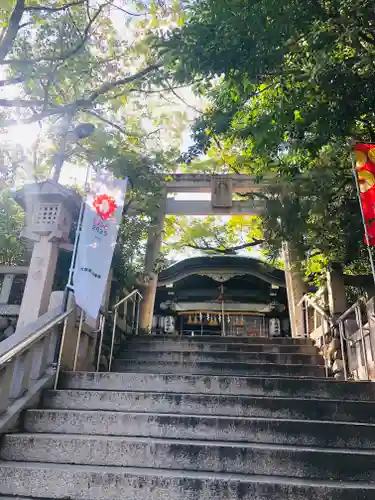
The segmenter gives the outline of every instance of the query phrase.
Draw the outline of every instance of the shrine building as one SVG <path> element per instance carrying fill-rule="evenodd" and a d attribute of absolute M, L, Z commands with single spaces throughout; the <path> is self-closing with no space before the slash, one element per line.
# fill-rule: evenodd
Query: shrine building
<path fill-rule="evenodd" d="M 284 272 L 266 263 L 254 258 L 238 256 L 200 256 L 183 260 L 170 266 L 160 273 L 158 279 L 152 328 L 153 333 L 173 333 L 183 335 L 262 336 L 290 336 L 290 330 L 287 306 L 287 296 Z"/>

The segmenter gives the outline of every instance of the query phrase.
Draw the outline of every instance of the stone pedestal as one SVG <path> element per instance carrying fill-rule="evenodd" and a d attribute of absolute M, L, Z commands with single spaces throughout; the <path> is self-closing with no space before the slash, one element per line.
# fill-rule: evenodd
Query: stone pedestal
<path fill-rule="evenodd" d="M 162 242 L 166 207 L 166 195 L 161 201 L 156 215 L 150 227 L 146 249 L 145 264 L 145 271 L 146 281 L 142 288 L 143 299 L 141 302 L 139 324 L 140 331 L 151 331 L 152 326 L 153 314 L 157 286 L 158 276 L 155 270 L 156 260 L 159 255 Z"/>
<path fill-rule="evenodd" d="M 30 264 L 18 321 L 17 329 L 34 321 L 48 310 L 59 250 L 59 246 L 68 243 L 73 216 L 78 213 L 81 198 L 73 191 L 64 187 L 53 181 L 48 180 L 41 183 L 27 185 L 15 193 L 14 198 L 24 209 L 26 213 L 26 226 L 21 235 L 34 242 L 34 246 Z"/>
<path fill-rule="evenodd" d="M 282 250 L 285 267 L 285 274 L 290 322 L 292 337 L 299 337 L 305 335 L 304 326 L 304 314 L 302 305 L 299 306 L 298 304 L 305 293 L 307 293 L 307 286 L 303 279 L 296 253 L 291 247 L 290 243 L 284 242 Z"/>

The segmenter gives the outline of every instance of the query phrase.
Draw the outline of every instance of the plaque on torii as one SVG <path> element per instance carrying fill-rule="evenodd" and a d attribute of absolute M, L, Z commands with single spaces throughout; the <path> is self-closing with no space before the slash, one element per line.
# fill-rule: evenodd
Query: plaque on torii
<path fill-rule="evenodd" d="M 232 192 L 233 188 L 232 183 L 232 178 L 228 176 L 217 175 L 213 175 L 211 181 L 211 204 L 213 209 L 229 209 L 233 207 Z"/>

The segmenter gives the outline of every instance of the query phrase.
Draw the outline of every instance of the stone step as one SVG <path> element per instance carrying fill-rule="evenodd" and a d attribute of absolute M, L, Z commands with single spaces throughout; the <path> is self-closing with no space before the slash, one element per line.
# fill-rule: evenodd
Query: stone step
<path fill-rule="evenodd" d="M 137 350 L 157 352 L 159 351 L 166 352 L 230 352 L 234 351 L 241 352 L 248 352 L 285 353 L 292 354 L 296 353 L 311 354 L 313 355 L 317 353 L 317 349 L 313 345 L 295 344 L 279 344 L 275 343 L 267 344 L 243 343 L 197 342 L 189 339 L 190 340 L 172 341 L 168 342 L 168 340 L 160 341 L 156 339 L 150 341 L 130 342 L 124 344 L 124 351 L 128 350 L 132 352 Z"/>
<path fill-rule="evenodd" d="M 64 410 L 27 410 L 24 419 L 24 429 L 30 433 L 80 434 L 93 435 L 136 436 L 177 439 L 192 439 L 249 442 L 330 447 L 362 448 L 375 449 L 375 425 L 322 420 L 271 419 L 251 417 L 240 417 L 205 415 L 185 415 L 161 413 L 146 413 L 110 411 Z"/>
<path fill-rule="evenodd" d="M 240 395 L 250 395 L 274 397 L 317 398 L 322 399 L 342 399 L 356 401 L 375 401 L 375 384 L 371 382 L 339 382 L 332 379 L 309 379 L 246 377 L 167 374 L 117 373 L 62 372 L 59 378 L 59 388 L 64 389 L 115 390 L 143 391 L 145 390 L 164 393 L 194 393 Z"/>
<path fill-rule="evenodd" d="M 235 343 L 258 344 L 268 344 L 291 345 L 313 345 L 312 340 L 304 337 L 295 338 L 281 337 L 261 337 L 239 336 L 203 336 L 197 335 L 193 337 L 185 337 L 169 335 L 157 335 L 143 336 L 131 336 L 127 337 L 126 342 L 135 344 L 148 343 L 156 341 L 169 343 L 170 342 L 192 342 L 190 341 L 208 343 Z"/>
<path fill-rule="evenodd" d="M 370 423 L 375 422 L 375 403 L 367 402 L 353 402 L 334 400 L 306 399 L 296 398 L 273 398 L 261 396 L 234 396 L 228 395 L 161 393 L 148 392 L 57 390 L 59 391 L 47 391 L 44 396 L 44 407 L 48 409 L 73 409 L 120 411 L 149 412 L 166 413 L 240 416 L 274 418 L 289 418 L 319 420 L 335 420 Z"/>
<path fill-rule="evenodd" d="M 276 377 L 280 376 L 295 377 L 325 377 L 324 366 L 314 365 L 290 364 L 256 363 L 249 363 L 239 362 L 235 363 L 227 362 L 198 362 L 194 363 L 184 362 L 169 362 L 145 360 L 135 360 L 131 359 L 115 359 L 113 365 L 113 371 L 118 372 L 164 373 L 195 374 L 219 375 L 260 376 L 272 376 Z"/>
<path fill-rule="evenodd" d="M 205 473 L 192 471 L 144 468 L 105 467 L 59 464 L 4 462 L 0 464 L 0 494 L 14 497 L 18 495 L 39 498 L 86 500 L 222 500 L 266 500 L 273 498 L 280 500 L 373 500 L 375 493 L 375 483 L 365 482 L 301 479 L 273 476 L 224 473 Z"/>
<path fill-rule="evenodd" d="M 323 365 L 324 361 L 322 356 L 307 354 L 296 353 L 292 354 L 286 353 L 269 353 L 257 352 L 247 353 L 235 351 L 229 352 L 214 351 L 208 352 L 167 352 L 147 350 L 123 350 L 124 360 L 121 356 L 116 359 L 115 364 L 122 363 L 126 363 L 128 358 L 133 361 L 138 361 L 156 363 L 160 362 L 189 363 L 215 362 L 222 363 L 263 363 L 282 364 L 287 365 L 291 364 L 314 365 Z"/>
<path fill-rule="evenodd" d="M 41 434 L 8 434 L 3 437 L 3 443 L 0 453 L 0 458 L 7 461 L 32 462 L 125 467 L 140 467 L 187 470 L 199 470 L 205 472 L 220 472 L 271 476 L 272 475 L 300 478 L 375 482 L 375 451 L 361 450 L 332 449 L 266 444 L 226 442 L 217 442 L 130 437 Z"/>

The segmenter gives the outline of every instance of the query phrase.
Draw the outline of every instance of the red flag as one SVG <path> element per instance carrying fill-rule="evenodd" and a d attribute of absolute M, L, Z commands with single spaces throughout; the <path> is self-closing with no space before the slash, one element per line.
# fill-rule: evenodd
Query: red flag
<path fill-rule="evenodd" d="M 356 159 L 356 171 L 358 178 L 360 191 L 360 195 L 364 218 L 365 223 L 367 228 L 368 238 L 365 235 L 365 243 L 374 246 L 375 244 L 375 145 L 371 144 L 355 144 L 353 148 Z"/>

